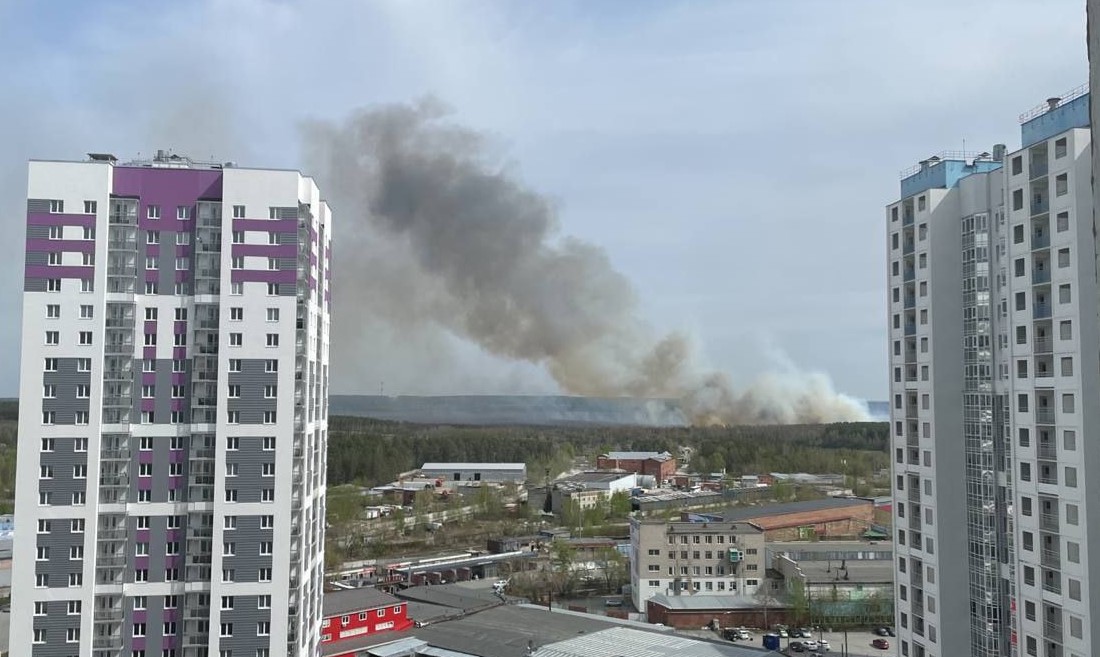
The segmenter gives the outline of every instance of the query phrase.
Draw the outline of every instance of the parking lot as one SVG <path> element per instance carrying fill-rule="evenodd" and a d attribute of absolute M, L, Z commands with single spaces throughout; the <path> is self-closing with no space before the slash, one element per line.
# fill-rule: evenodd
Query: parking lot
<path fill-rule="evenodd" d="M 844 632 L 814 632 L 813 640 L 826 639 L 830 645 L 827 655 L 844 655 L 845 638 L 847 642 L 847 654 L 851 657 L 892 657 L 897 654 L 895 647 L 895 639 L 891 637 L 886 637 L 890 644 L 890 648 L 886 650 L 876 649 L 870 644 L 874 639 L 879 637 L 868 631 L 849 631 L 846 636 Z M 785 638 L 781 640 L 781 654 L 789 654 L 796 657 L 809 654 L 809 652 L 792 652 L 788 653 L 787 648 L 790 642 L 797 642 L 803 640 L 796 638 Z M 732 643 L 743 645 L 762 646 L 761 632 L 753 632 L 751 638 L 746 641 L 737 641 Z M 716 633 L 710 633 L 711 637 L 717 637 Z"/>

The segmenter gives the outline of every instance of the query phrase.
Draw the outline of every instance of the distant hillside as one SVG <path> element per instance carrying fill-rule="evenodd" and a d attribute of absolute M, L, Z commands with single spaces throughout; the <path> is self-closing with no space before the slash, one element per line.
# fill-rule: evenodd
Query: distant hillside
<path fill-rule="evenodd" d="M 675 400 L 607 399 L 561 396 L 506 396 L 502 395 L 425 397 L 413 396 L 387 397 L 383 396 L 334 395 L 330 398 L 330 415 L 352 416 L 424 424 L 576 426 L 628 426 L 682 427 L 687 425 L 686 419 Z"/>

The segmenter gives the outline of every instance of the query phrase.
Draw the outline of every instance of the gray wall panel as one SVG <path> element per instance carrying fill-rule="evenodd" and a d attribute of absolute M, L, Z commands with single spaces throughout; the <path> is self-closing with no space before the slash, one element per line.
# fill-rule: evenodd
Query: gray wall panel
<path fill-rule="evenodd" d="M 90 393 L 91 377 L 90 372 L 77 372 L 77 358 L 57 358 L 57 372 L 43 372 L 43 384 L 56 385 L 56 398 L 42 400 L 42 410 L 56 412 L 55 425 L 71 425 L 75 423 L 75 411 L 90 411 L 90 402 L 89 398 L 77 399 L 76 394 L 78 385 L 88 385 Z"/>
<path fill-rule="evenodd" d="M 241 372 L 227 373 L 227 385 L 239 385 L 241 389 L 240 399 L 227 399 L 227 410 L 240 412 L 240 424 L 262 424 L 264 411 L 277 411 L 277 398 L 267 399 L 263 396 L 265 385 L 277 385 L 278 379 L 278 373 L 265 373 L 266 363 L 265 359 L 241 359 Z"/>
<path fill-rule="evenodd" d="M 68 600 L 64 601 L 53 601 L 47 602 L 46 616 L 35 616 L 32 621 L 34 629 L 46 629 L 46 645 L 32 645 L 32 657 L 69 657 L 78 654 L 79 645 L 75 643 L 66 643 L 67 630 L 71 628 L 80 629 L 81 615 L 68 615 Z"/>
<path fill-rule="evenodd" d="M 27 209 L 28 213 L 35 212 L 49 212 L 50 208 L 50 199 L 28 199 L 27 204 Z"/>

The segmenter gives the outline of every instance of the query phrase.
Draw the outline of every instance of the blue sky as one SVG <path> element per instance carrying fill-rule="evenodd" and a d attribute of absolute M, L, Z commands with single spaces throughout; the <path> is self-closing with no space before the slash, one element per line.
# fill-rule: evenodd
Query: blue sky
<path fill-rule="evenodd" d="M 174 2 L 0 2 L 0 211 L 3 238 L 0 244 L 0 395 L 16 394 L 26 159 L 79 158 L 88 151 L 111 151 L 124 158 L 162 148 L 260 166 L 301 167 L 299 126 L 304 119 L 339 119 L 358 107 L 435 95 L 454 108 L 456 120 L 487 132 L 518 175 L 557 204 L 563 231 L 600 245 L 635 285 L 648 323 L 661 330 L 682 329 L 692 334 L 702 359 L 746 382 L 786 355 L 800 368 L 830 373 L 839 389 L 861 398 L 886 398 L 883 206 L 897 195 L 897 171 L 943 149 L 989 150 L 996 141 L 1018 146 L 1017 114 L 1086 80 L 1084 3 L 1076 0 L 890 3 L 879 0 L 678 2 L 264 2 L 256 0 Z M 450 336 L 423 337 L 446 345 L 428 361 L 417 338 L 374 326 L 372 362 L 359 364 L 367 373 L 337 373 L 337 391 L 376 390 L 375 380 L 387 382 L 387 393 L 544 392 L 553 387 L 537 367 L 500 362 Z"/>

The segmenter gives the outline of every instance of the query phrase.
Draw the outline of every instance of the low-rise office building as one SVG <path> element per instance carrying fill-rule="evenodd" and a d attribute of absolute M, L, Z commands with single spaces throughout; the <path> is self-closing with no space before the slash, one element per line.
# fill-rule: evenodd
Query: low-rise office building
<path fill-rule="evenodd" d="M 623 470 L 641 475 L 653 476 L 659 484 L 667 480 L 676 472 L 677 463 L 675 458 L 667 452 L 617 451 L 613 451 L 597 456 L 597 468 L 601 470 Z"/>
<path fill-rule="evenodd" d="M 703 520 L 697 518 L 670 522 L 658 519 L 631 519 L 631 579 L 633 604 L 638 611 L 646 610 L 646 600 L 657 594 L 731 594 L 749 596 L 754 594 L 764 578 L 766 569 L 764 533 L 760 527 L 748 522 L 730 522 Z"/>
<path fill-rule="evenodd" d="M 362 640 L 386 632 L 400 632 L 411 628 L 414 622 L 408 618 L 408 607 L 406 602 L 371 587 L 327 591 L 323 599 L 320 648 L 326 657 L 349 657 L 357 654 Z"/>

